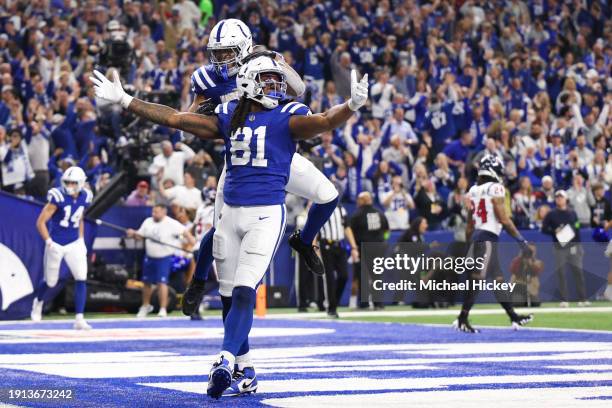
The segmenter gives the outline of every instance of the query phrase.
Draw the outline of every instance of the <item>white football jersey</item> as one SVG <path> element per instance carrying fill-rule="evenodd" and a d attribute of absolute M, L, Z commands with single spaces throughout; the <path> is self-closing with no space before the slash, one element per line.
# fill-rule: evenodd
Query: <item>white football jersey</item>
<path fill-rule="evenodd" d="M 474 228 L 477 230 L 485 230 L 493 233 L 498 236 L 502 229 L 502 225 L 497 218 L 494 212 L 492 199 L 498 197 L 505 198 L 505 189 L 503 185 L 499 183 L 489 182 L 481 185 L 475 185 L 471 187 L 468 193 L 468 197 L 471 204 L 472 218 L 474 222 Z"/>

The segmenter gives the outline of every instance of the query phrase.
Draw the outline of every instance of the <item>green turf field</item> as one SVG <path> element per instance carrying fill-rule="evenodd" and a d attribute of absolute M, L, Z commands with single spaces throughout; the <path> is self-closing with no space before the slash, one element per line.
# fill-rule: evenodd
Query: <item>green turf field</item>
<path fill-rule="evenodd" d="M 534 310 L 534 319 L 528 327 L 558 328 L 569 329 L 582 329 L 612 331 L 612 312 L 587 312 L 578 314 L 564 313 L 545 313 L 539 314 Z M 424 324 L 451 324 L 455 318 L 451 316 L 400 316 L 378 317 L 374 316 L 370 317 L 350 317 L 348 316 L 342 319 L 359 321 L 382 322 L 390 322 Z M 470 318 L 471 323 L 474 327 L 483 326 L 509 326 L 509 319 L 504 315 L 475 315 Z"/>
<path fill-rule="evenodd" d="M 534 314 L 535 318 L 530 324 L 531 327 L 599 330 L 612 331 L 612 302 L 595 302 L 589 307 L 578 308 L 574 302 L 571 309 L 556 309 L 559 303 L 545 303 L 539 308 L 532 308 L 528 312 Z M 452 307 L 447 309 L 414 309 L 409 306 L 387 306 L 382 313 L 377 312 L 357 311 L 347 308 L 340 308 L 339 313 L 342 320 L 420 324 L 451 324 L 459 310 L 459 306 Z M 509 326 L 509 321 L 503 310 L 496 304 L 485 304 L 475 306 L 474 311 L 470 319 L 473 326 Z M 297 313 L 294 308 L 276 308 L 267 310 L 269 315 L 281 315 L 288 318 L 327 318 L 324 313 L 316 313 L 312 308 L 310 313 Z M 136 315 L 124 313 L 86 313 L 86 318 L 90 319 L 109 318 L 132 318 Z M 66 315 L 54 313 L 43 317 L 50 320 L 72 318 L 71 314 Z M 202 315 L 207 316 L 220 316 L 220 310 L 208 310 Z M 174 311 L 168 316 L 177 317 L 183 317 L 181 311 Z M 524 308 L 521 313 L 528 313 Z M 148 318 L 155 319 L 153 314 Z M 490 314 L 479 314 L 480 312 Z"/>

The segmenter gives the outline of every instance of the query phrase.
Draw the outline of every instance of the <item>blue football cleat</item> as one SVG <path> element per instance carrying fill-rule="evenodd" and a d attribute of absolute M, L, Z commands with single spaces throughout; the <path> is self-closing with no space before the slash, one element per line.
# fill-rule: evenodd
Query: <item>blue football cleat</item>
<path fill-rule="evenodd" d="M 243 371 L 235 370 L 232 382 L 230 387 L 226 389 L 223 395 L 224 397 L 229 396 L 235 396 L 251 394 L 256 392 L 258 384 L 255 371 L 253 367 L 245 367 Z"/>
<path fill-rule="evenodd" d="M 221 356 L 218 362 L 215 362 L 209 374 L 209 380 L 207 389 L 207 393 L 211 398 L 219 399 L 223 393 L 232 383 L 232 372 L 229 361 Z"/>

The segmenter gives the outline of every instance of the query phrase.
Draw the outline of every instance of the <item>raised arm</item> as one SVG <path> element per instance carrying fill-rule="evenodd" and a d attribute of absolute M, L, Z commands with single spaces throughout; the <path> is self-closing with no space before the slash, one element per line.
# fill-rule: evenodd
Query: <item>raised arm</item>
<path fill-rule="evenodd" d="M 201 138 L 208 139 L 220 138 L 218 127 L 217 118 L 197 114 L 189 112 L 180 112 L 168 106 L 142 101 L 127 94 L 122 88 L 117 71 L 113 69 L 113 82 L 109 81 L 100 71 L 94 71 L 94 75 L 90 79 L 94 85 L 96 97 L 103 99 L 111 103 L 117 104 L 141 117 L 151 121 L 155 123 L 191 133 Z"/>
<path fill-rule="evenodd" d="M 360 108 L 367 102 L 368 90 L 367 73 L 358 83 L 357 78 L 357 74 L 354 69 L 351 73 L 351 98 L 346 102 L 342 104 L 334 106 L 325 112 L 318 114 L 303 116 L 292 116 L 289 122 L 289 126 L 294 139 L 309 139 L 321 133 L 332 130 L 340 126 Z"/>

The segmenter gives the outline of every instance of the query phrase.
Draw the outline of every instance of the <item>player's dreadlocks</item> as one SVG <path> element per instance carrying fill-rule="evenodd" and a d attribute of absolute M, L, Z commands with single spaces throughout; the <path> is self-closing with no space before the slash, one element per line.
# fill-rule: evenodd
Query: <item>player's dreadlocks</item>
<path fill-rule="evenodd" d="M 251 110 L 252 105 L 253 101 L 245 96 L 242 96 L 239 100 L 237 105 L 233 113 L 230 124 L 230 134 L 232 134 L 239 128 L 243 126 L 246 120 L 247 116 Z"/>

